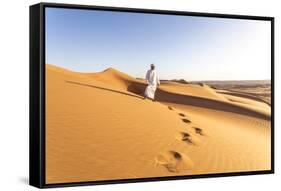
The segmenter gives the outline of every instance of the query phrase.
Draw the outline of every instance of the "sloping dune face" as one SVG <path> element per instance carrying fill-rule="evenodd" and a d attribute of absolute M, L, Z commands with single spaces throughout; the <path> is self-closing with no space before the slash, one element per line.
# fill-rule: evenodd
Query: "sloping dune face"
<path fill-rule="evenodd" d="M 173 82 L 167 82 L 160 86 L 156 93 L 156 103 L 142 98 L 145 87 L 144 82 L 111 68 L 99 73 L 78 73 L 46 64 L 46 183 L 56 183 L 119 179 L 202 174 L 266 170 L 270 170 L 271 152 L 270 154 L 271 142 L 270 106 L 263 102 L 248 98 L 224 94 L 206 85 L 184 84 Z"/>

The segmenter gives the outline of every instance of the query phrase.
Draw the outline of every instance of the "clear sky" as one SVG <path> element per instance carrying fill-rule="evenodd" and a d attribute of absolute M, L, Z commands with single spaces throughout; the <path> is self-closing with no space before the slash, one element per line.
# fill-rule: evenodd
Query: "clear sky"
<path fill-rule="evenodd" d="M 155 63 L 160 79 L 210 80 L 261 80 L 270 79 L 271 74 L 270 35 L 270 22 L 249 20 L 202 17 L 182 16 L 102 11 L 54 8 L 46 8 L 46 63 L 55 65 L 79 72 L 99 72 L 111 66 L 134 77 L 143 77 L 151 63 Z"/>

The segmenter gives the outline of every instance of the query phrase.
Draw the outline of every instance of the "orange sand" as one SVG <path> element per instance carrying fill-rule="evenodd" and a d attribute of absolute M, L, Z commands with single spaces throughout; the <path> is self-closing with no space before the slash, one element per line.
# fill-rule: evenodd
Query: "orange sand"
<path fill-rule="evenodd" d="M 226 93 L 212 88 L 206 85 L 182 84 L 175 82 L 165 82 L 158 89 L 156 95 L 157 102 L 141 99 L 145 86 L 143 82 L 111 68 L 99 73 L 78 73 L 47 64 L 46 69 L 46 183 L 57 183 L 136 178 L 185 175 L 266 170 L 270 170 L 271 152 L 271 138 L 270 105 L 258 100 Z"/>

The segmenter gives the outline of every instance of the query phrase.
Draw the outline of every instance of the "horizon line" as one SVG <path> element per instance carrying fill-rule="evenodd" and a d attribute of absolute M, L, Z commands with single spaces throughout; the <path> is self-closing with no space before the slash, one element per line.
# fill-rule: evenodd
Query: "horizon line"
<path fill-rule="evenodd" d="M 187 82 L 212 82 L 235 81 L 271 81 L 271 79 L 241 79 L 235 80 L 231 79 L 221 80 L 213 80 L 215 79 L 207 80 L 187 80 L 183 78 L 175 78 L 167 79 L 163 78 L 162 80 L 160 77 L 160 82 L 161 80 L 164 81 L 181 80 L 185 80 Z M 113 67 L 109 67 L 103 70 L 99 71 L 88 71 L 90 72 L 82 71 L 76 71 L 72 69 L 65 68 L 54 64 L 45 63 L 45 65 L 49 65 L 66 70 L 68 70 L 72 72 L 81 73 L 99 73 L 103 72 L 111 68 L 117 71 L 128 75 L 136 79 L 145 79 L 142 77 L 135 77 L 130 74 L 124 72 L 120 70 Z"/>

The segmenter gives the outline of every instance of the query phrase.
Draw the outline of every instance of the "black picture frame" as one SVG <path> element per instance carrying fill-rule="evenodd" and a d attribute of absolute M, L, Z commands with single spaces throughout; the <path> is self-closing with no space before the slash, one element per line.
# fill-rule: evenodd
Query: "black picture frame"
<path fill-rule="evenodd" d="M 39 188 L 47 188 L 73 186 L 96 185 L 103 184 L 124 183 L 128 183 L 152 181 L 161 181 L 182 179 L 220 177 L 249 175 L 266 174 L 270 174 L 274 173 L 274 17 L 255 16 L 209 13 L 161 10 L 115 7 L 95 6 L 51 3 L 41 3 L 30 6 L 30 82 L 29 80 L 30 88 L 30 105 L 29 152 L 29 184 Z M 126 12 L 149 13 L 171 15 L 179 15 L 205 17 L 226 18 L 269 21 L 271 22 L 271 170 L 257 171 L 223 173 L 194 175 L 157 177 L 151 178 L 126 179 L 80 182 L 73 182 L 53 184 L 46 184 L 45 179 L 45 7 L 66 8 L 73 9 L 96 10 Z"/>

